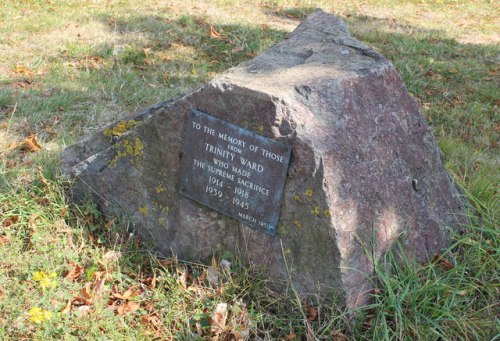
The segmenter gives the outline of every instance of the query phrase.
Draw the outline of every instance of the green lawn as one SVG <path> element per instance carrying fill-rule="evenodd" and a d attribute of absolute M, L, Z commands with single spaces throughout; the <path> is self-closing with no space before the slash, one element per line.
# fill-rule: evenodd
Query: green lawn
<path fill-rule="evenodd" d="M 104 340 L 159 339 L 271 339 L 314 339 L 489 340 L 500 332 L 499 277 L 498 186 L 499 182 L 500 84 L 500 6 L 494 1 L 424 1 L 368 0 L 360 1 L 216 0 L 212 1 L 94 0 L 5 0 L 0 3 L 0 340 L 36 339 L 100 339 Z M 149 246 L 128 235 L 126 222 L 106 219 L 90 204 L 77 206 L 68 203 L 63 193 L 69 184 L 59 179 L 58 156 L 63 148 L 117 118 L 189 91 L 234 65 L 251 58 L 282 39 L 299 24 L 300 20 L 318 6 L 343 18 L 353 35 L 391 59 L 419 103 L 444 153 L 444 162 L 469 197 L 471 225 L 455 239 L 450 250 L 427 264 L 396 264 L 390 256 L 377 269 L 374 303 L 351 315 L 332 298 L 310 301 L 297 300 L 292 293 L 281 296 L 266 289 L 264 277 L 239 263 L 232 254 L 222 254 L 210 267 L 174 259 L 157 259 Z M 214 30 L 225 38 L 214 38 Z"/>

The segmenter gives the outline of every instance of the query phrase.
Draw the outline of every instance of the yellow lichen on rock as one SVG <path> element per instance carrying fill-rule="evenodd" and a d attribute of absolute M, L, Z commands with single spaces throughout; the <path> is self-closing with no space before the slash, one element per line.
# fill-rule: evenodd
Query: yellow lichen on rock
<path fill-rule="evenodd" d="M 310 201 L 314 192 L 312 188 L 308 188 L 305 192 L 305 194 Z"/>
<path fill-rule="evenodd" d="M 105 130 L 103 134 L 108 137 L 118 136 L 118 137 L 123 135 L 126 132 L 132 128 L 139 123 L 138 121 L 134 120 L 127 120 L 125 121 L 121 121 L 118 123 L 113 127 Z"/>
<path fill-rule="evenodd" d="M 321 211 L 319 206 L 314 206 L 312 210 L 311 211 L 312 214 L 317 216 L 321 214 L 320 213 Z"/>
<path fill-rule="evenodd" d="M 288 235 L 287 234 L 287 232 L 284 224 L 280 223 L 278 226 L 278 233 L 282 236 Z"/>
<path fill-rule="evenodd" d="M 166 189 L 163 185 L 163 184 L 160 183 L 157 187 L 155 187 L 156 194 L 157 192 L 158 194 L 166 191 Z"/>
<path fill-rule="evenodd" d="M 130 157 L 129 161 L 133 165 L 137 165 L 137 166 L 141 165 L 142 161 L 142 151 L 144 147 L 142 141 L 137 137 L 133 141 L 130 139 L 125 139 L 117 143 L 113 147 L 116 151 L 116 156 L 110 161 L 110 166 L 114 166 L 120 158 L 126 157 Z"/>

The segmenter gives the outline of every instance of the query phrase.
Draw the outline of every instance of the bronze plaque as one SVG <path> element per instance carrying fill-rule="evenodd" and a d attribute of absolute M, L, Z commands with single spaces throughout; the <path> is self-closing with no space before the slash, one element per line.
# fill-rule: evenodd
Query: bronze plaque
<path fill-rule="evenodd" d="M 180 194 L 195 200 L 215 210 L 225 214 L 250 226 L 260 229 L 272 235 L 276 234 L 280 211 L 280 207 L 291 150 L 290 146 L 259 135 L 253 132 L 199 111 L 193 110 L 188 120 L 183 149 L 180 188 Z"/>

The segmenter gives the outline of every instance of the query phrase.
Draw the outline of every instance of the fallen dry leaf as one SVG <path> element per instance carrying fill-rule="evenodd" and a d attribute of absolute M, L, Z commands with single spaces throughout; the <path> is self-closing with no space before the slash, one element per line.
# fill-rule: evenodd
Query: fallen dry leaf
<path fill-rule="evenodd" d="M 211 266 L 209 266 L 206 271 L 207 275 L 206 277 L 208 281 L 211 285 L 216 287 L 218 284 L 219 273 L 218 269 Z"/>
<path fill-rule="evenodd" d="M 115 298 L 123 300 L 128 300 L 133 297 L 136 296 L 138 296 L 140 294 L 136 291 L 131 290 L 133 289 L 128 289 L 122 294 L 116 292 L 111 295 Z"/>
<path fill-rule="evenodd" d="M 348 337 L 344 334 L 339 331 L 334 331 L 333 334 L 333 341 L 347 341 L 348 339 Z"/>
<path fill-rule="evenodd" d="M 17 74 L 32 74 L 33 72 L 28 68 L 22 65 L 16 65 L 16 66 L 13 71 Z"/>
<path fill-rule="evenodd" d="M 217 335 L 224 331 L 226 325 L 227 315 L 228 315 L 227 310 L 227 304 L 225 303 L 219 303 L 216 307 L 212 313 L 211 318 L 210 316 L 211 331 Z"/>
<path fill-rule="evenodd" d="M 289 334 L 282 338 L 283 341 L 297 340 L 295 339 L 297 339 L 297 335 L 294 333 L 290 334 Z"/>
<path fill-rule="evenodd" d="M 453 264 L 446 260 L 447 259 L 442 258 L 439 260 L 441 264 L 446 270 L 450 270 L 454 267 Z"/>
<path fill-rule="evenodd" d="M 85 305 L 89 305 L 89 306 L 93 304 L 93 301 L 84 297 L 80 296 L 79 296 L 72 298 L 72 305 L 79 306 Z"/>
<path fill-rule="evenodd" d="M 27 150 L 31 152 L 36 152 L 40 150 L 42 148 L 40 144 L 39 144 L 35 135 L 30 135 L 29 137 L 23 140 L 19 143 L 19 148 L 22 150 Z"/>
<path fill-rule="evenodd" d="M 152 277 L 149 277 L 144 280 L 144 284 L 149 286 L 154 289 L 154 287 L 155 289 L 157 284 L 157 280 L 156 276 Z"/>
<path fill-rule="evenodd" d="M 107 267 L 111 266 L 114 263 L 118 261 L 121 257 L 121 252 L 113 251 L 115 250 L 110 250 L 103 256 L 101 261 L 100 262 L 103 266 Z"/>
<path fill-rule="evenodd" d="M 236 53 L 240 52 L 244 50 L 242 47 L 235 47 L 237 48 L 233 48 L 231 51 L 231 53 Z"/>
<path fill-rule="evenodd" d="M 220 39 L 222 38 L 221 34 L 217 32 L 213 26 L 211 26 L 210 29 L 210 36 L 213 38 Z"/>
<path fill-rule="evenodd" d="M 19 216 L 17 215 L 13 215 L 11 216 L 10 216 L 4 221 L 3 225 L 4 227 L 8 227 L 18 222 L 19 220 Z"/>
<path fill-rule="evenodd" d="M 122 305 L 118 307 L 117 312 L 119 315 L 124 316 L 133 312 L 139 309 L 141 303 L 132 301 L 128 301 Z"/>
<path fill-rule="evenodd" d="M 93 294 L 91 290 L 90 289 L 90 284 L 87 284 L 85 287 L 79 290 L 80 296 L 80 297 L 85 299 L 87 300 L 91 300 L 93 296 Z"/>
<path fill-rule="evenodd" d="M 78 264 L 76 263 L 70 263 L 72 266 L 72 268 L 65 277 L 67 279 L 71 281 L 73 281 L 77 279 L 83 274 L 84 270 L 84 268 Z"/>
<path fill-rule="evenodd" d="M 182 271 L 178 270 L 179 274 L 178 279 L 177 277 L 177 281 L 182 287 L 182 288 L 186 289 L 187 287 L 187 283 L 188 275 L 186 271 Z"/>
<path fill-rule="evenodd" d="M 241 333 L 240 333 L 236 331 L 232 331 L 231 336 L 231 340 L 239 341 L 247 339 L 246 338 L 246 336 Z"/>
<path fill-rule="evenodd" d="M 10 243 L 11 240 L 8 236 L 0 235 L 0 245 L 5 245 L 9 243 Z"/>
<path fill-rule="evenodd" d="M 299 16 L 292 13 L 285 13 L 285 16 L 292 19 L 299 19 Z"/>
<path fill-rule="evenodd" d="M 0 286 L 0 301 L 1 301 L 5 294 L 5 290 Z"/>
<path fill-rule="evenodd" d="M 94 285 L 93 294 L 96 296 L 101 296 L 103 291 L 106 278 L 105 277 L 95 280 Z"/>
<path fill-rule="evenodd" d="M 317 308 L 310 308 L 309 310 L 307 319 L 310 321 L 314 321 L 317 317 L 318 313 Z"/>
<path fill-rule="evenodd" d="M 455 266 L 447 260 L 443 258 L 438 254 L 437 253 L 434 257 L 434 260 L 439 262 L 439 264 L 441 264 L 445 270 L 450 270 Z"/>
<path fill-rule="evenodd" d="M 141 318 L 141 323 L 145 326 L 153 329 L 157 338 L 161 338 L 162 337 L 161 328 L 163 324 L 158 314 L 158 313 L 155 312 L 149 315 L 143 315 Z"/>
<path fill-rule="evenodd" d="M 98 280 L 99 280 L 105 277 L 106 276 L 106 272 L 104 271 L 94 271 L 92 275 L 93 279 Z"/>
<path fill-rule="evenodd" d="M 70 312 L 71 310 L 72 305 L 73 301 L 73 299 L 69 299 L 65 307 L 61 310 L 61 314 L 66 314 Z"/>

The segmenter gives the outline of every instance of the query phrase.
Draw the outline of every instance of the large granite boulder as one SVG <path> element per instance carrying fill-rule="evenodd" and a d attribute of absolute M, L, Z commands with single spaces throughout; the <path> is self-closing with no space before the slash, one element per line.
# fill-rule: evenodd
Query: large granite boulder
<path fill-rule="evenodd" d="M 73 178 L 72 198 L 79 200 L 88 196 L 94 199 L 106 214 L 125 214 L 134 221 L 142 238 L 152 241 L 160 253 L 190 260 L 205 260 L 222 249 L 237 253 L 250 264 L 263 267 L 278 287 L 290 278 L 296 290 L 301 294 L 339 292 L 351 308 L 367 302 L 375 262 L 398 243 L 410 258 L 425 260 L 450 243 L 450 230 L 458 227 L 463 208 L 459 193 L 443 166 L 433 135 L 391 62 L 349 35 L 343 21 L 319 10 L 306 18 L 288 38 L 257 57 L 234 68 L 197 90 L 182 97 L 162 103 L 111 125 L 65 150 L 62 155 L 62 171 Z M 179 195 L 179 181 L 186 121 L 192 108 L 202 111 L 269 138 L 292 145 L 292 153 L 283 196 L 277 235 L 273 237 Z"/>

